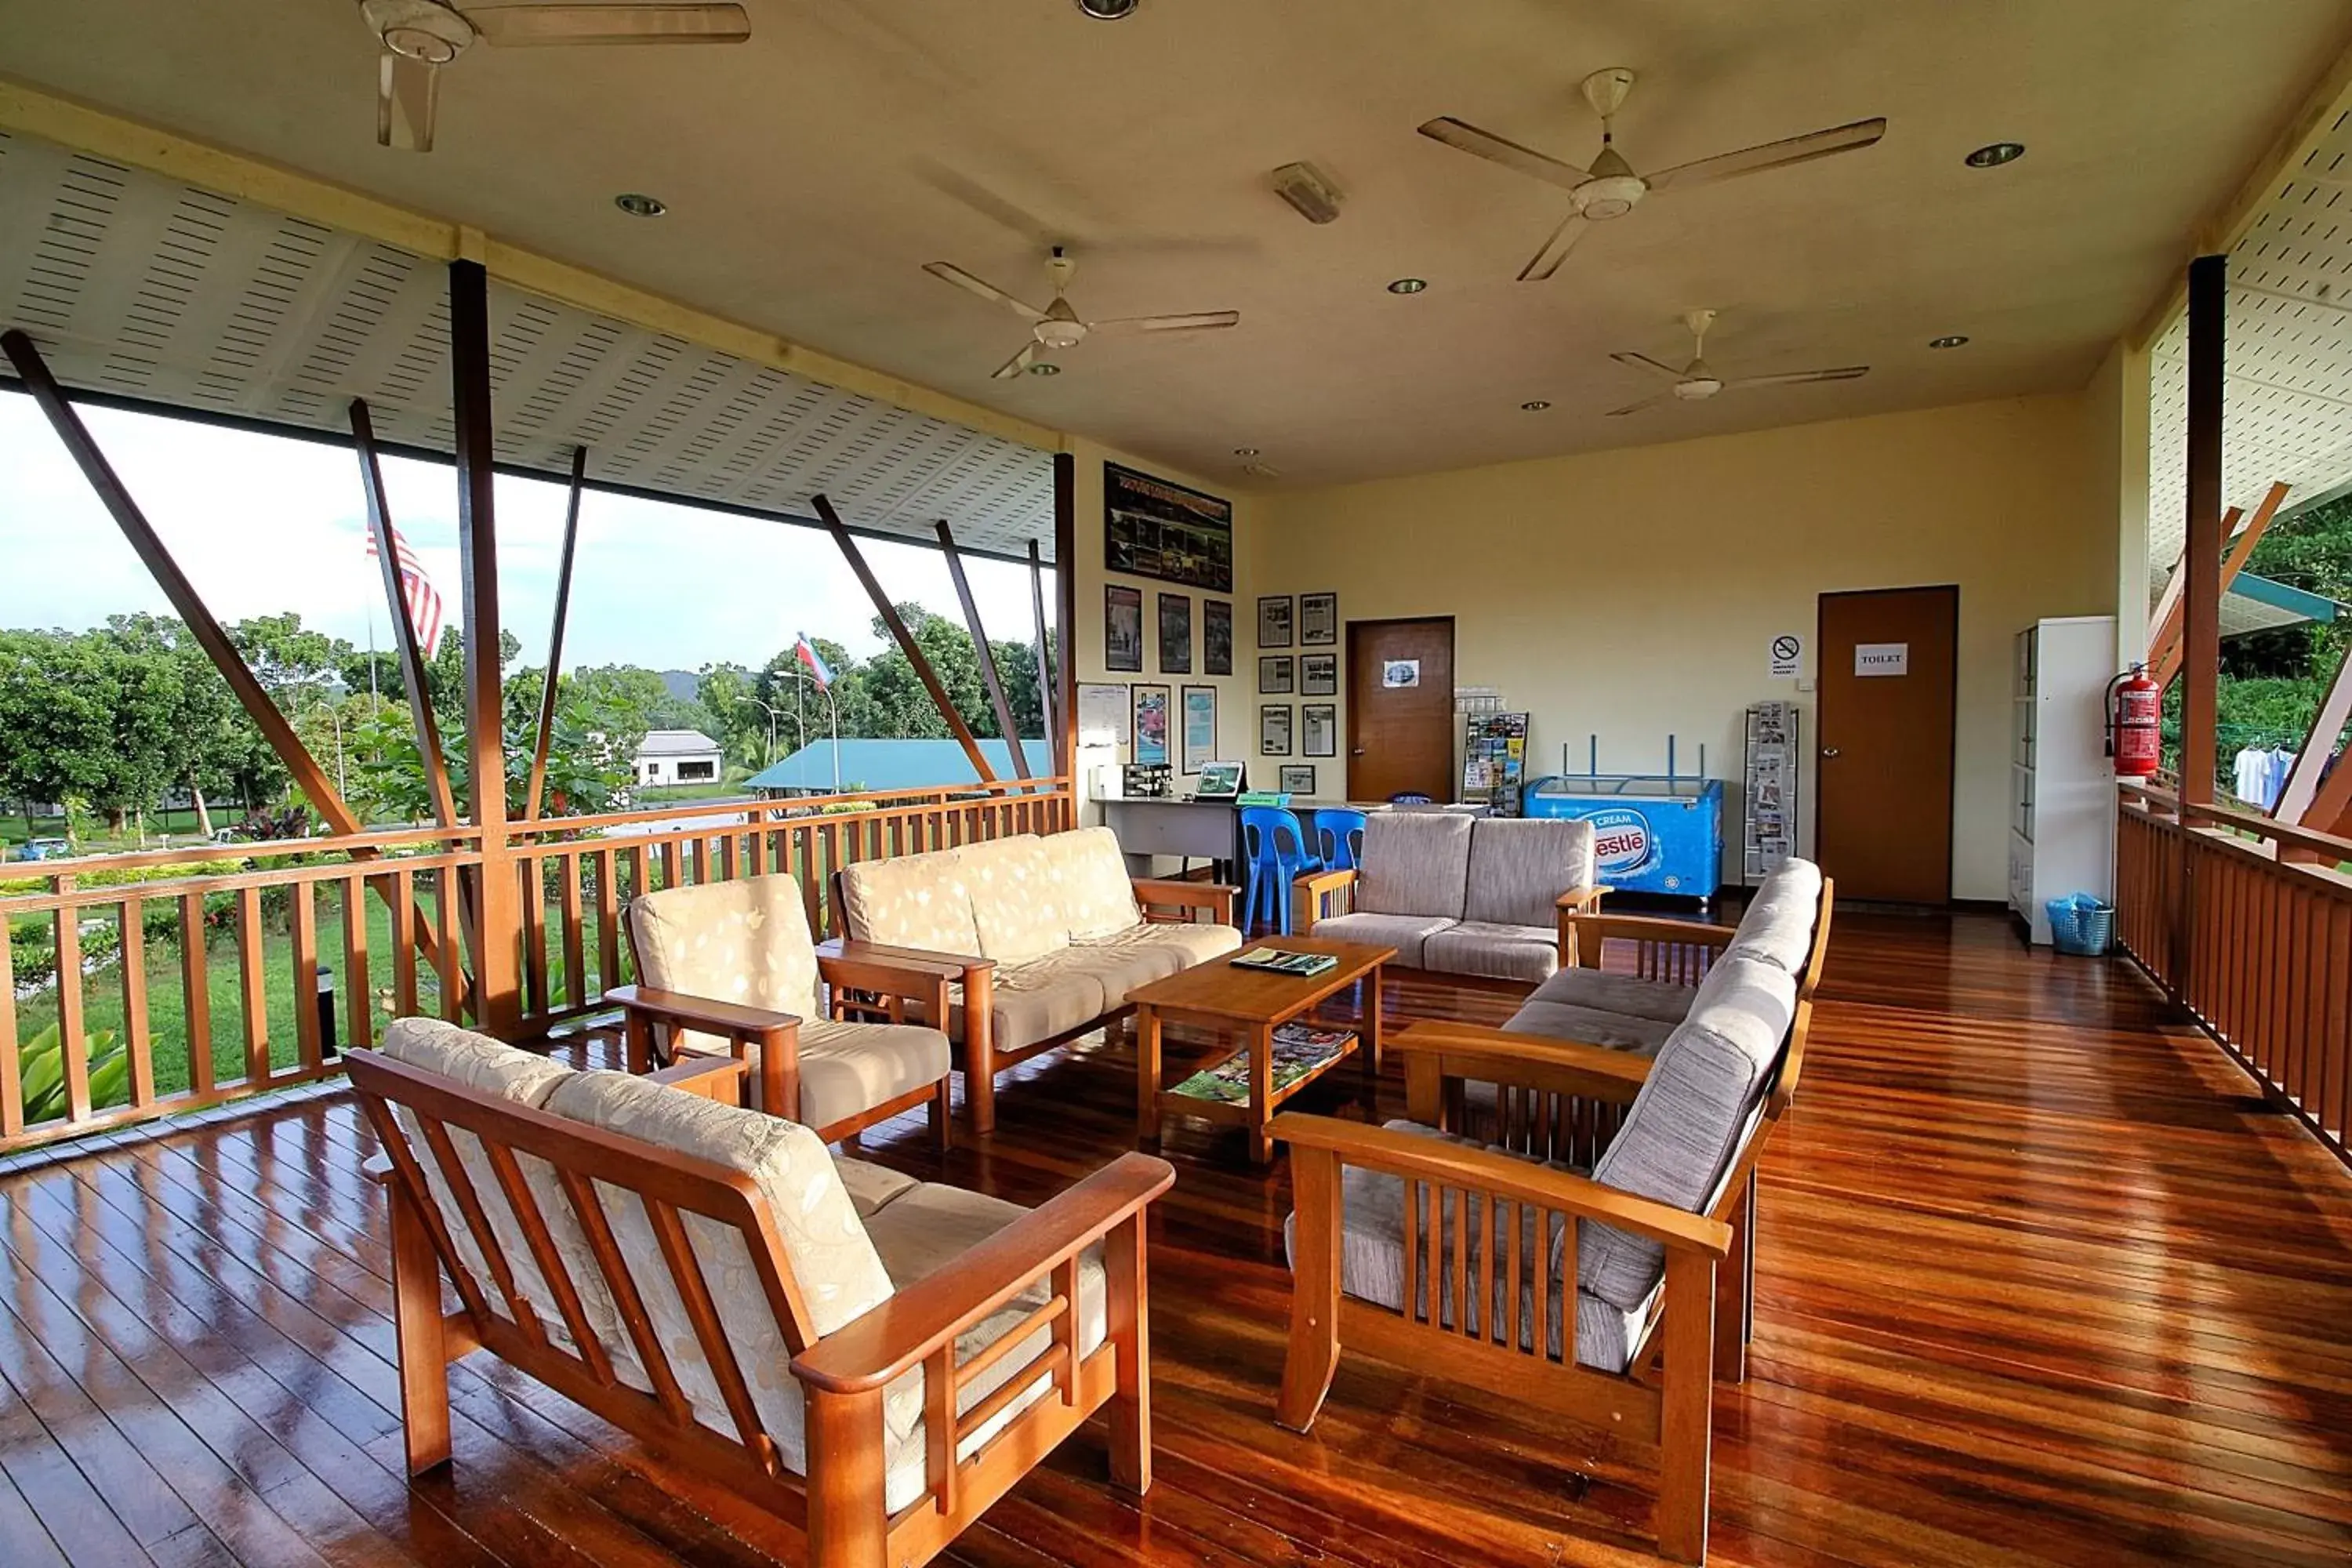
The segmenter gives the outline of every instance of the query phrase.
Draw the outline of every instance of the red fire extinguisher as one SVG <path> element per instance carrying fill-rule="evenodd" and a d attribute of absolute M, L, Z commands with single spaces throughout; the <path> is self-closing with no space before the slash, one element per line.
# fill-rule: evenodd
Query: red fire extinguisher
<path fill-rule="evenodd" d="M 2106 714 L 2108 733 L 2107 752 L 2113 758 L 2117 777 L 2144 778 L 2158 771 L 2161 751 L 2160 721 L 2162 689 L 2146 675 L 2144 664 L 2135 663 L 2128 671 L 2112 679 L 2107 689 Z"/>

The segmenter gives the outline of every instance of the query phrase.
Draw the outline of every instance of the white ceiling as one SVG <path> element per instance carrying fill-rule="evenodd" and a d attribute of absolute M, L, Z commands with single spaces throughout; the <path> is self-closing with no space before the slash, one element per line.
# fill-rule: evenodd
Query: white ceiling
<path fill-rule="evenodd" d="M 373 145 L 373 44 L 346 0 L 80 0 L 0 6 L 0 62 L 23 80 L 397 200 L 876 367 L 1211 476 L 1234 473 L 1244 444 L 1297 480 L 1361 478 L 2078 384 L 2162 289 L 2190 231 L 2240 178 L 2352 27 L 2352 0 L 1671 0 L 1600 7 L 1537 0 L 1147 0 L 1129 22 L 1090 23 L 1066 0 L 748 0 L 756 37 L 736 48 L 475 51 L 445 79 L 439 151 L 415 157 Z M 1415 124 L 1445 112 L 1581 163 L 1598 143 L 1575 80 L 1617 63 L 1642 76 L 1618 123 L 1620 151 L 1649 169 L 1875 114 L 1891 122 L 1879 147 L 1744 181 L 1667 195 L 1589 237 L 1554 281 L 1518 285 L 1512 275 L 1565 209 L 1563 195 L 1415 136 Z M 1079 250 L 1075 301 L 1088 316 L 1238 308 L 1234 331 L 1084 344 L 1061 377 L 991 383 L 1021 324 L 919 272 L 934 258 L 1023 288 L 1048 235 Z M 1699 304 L 1724 311 L 1709 356 L 1728 375 L 1870 363 L 1863 381 L 1740 395 L 1620 421 L 1600 415 L 1646 386 L 1604 356 L 1617 348 L 1677 357 L 1676 312 Z M 1338 224 L 1309 227 L 1265 188 L 1266 170 L 1301 157 L 1324 166 L 1349 197 Z M 2030 144 L 2025 161 L 1996 173 L 1964 168 L 1968 149 L 2004 136 Z M 623 189 L 659 195 L 670 216 L 633 221 L 610 205 Z M 1401 274 L 1430 279 L 1428 293 L 1398 299 L 1381 287 Z M 1967 332 L 1967 350 L 1930 354 L 1927 337 Z"/>

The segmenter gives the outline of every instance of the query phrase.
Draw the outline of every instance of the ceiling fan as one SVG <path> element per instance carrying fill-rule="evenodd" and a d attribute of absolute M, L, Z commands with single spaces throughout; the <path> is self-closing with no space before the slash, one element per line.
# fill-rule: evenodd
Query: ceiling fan
<path fill-rule="evenodd" d="M 1727 391 L 1856 379 L 1867 374 L 1868 365 L 1850 366 L 1727 379 L 1718 376 L 1704 359 L 1704 339 L 1718 312 L 1705 309 L 1686 311 L 1681 319 L 1694 336 L 1694 354 L 1688 364 L 1679 370 L 1639 353 L 1615 353 L 1610 356 L 1620 363 L 1645 368 L 1673 379 L 1673 386 L 1651 396 L 1607 412 L 1610 417 L 1632 415 L 1667 402 L 1703 402 Z"/>
<path fill-rule="evenodd" d="M 499 47 L 574 45 L 738 43 L 750 38 L 749 16 L 739 4 L 497 5 L 462 10 L 441 0 L 358 0 L 361 16 L 381 42 L 377 141 L 385 147 L 421 153 L 432 150 L 439 72 L 478 41 Z"/>
<path fill-rule="evenodd" d="M 949 262 L 937 261 L 925 264 L 924 270 L 943 280 L 1007 308 L 1031 324 L 1032 341 L 992 374 L 994 379 L 1009 379 L 1024 372 L 1048 351 L 1073 348 L 1093 334 L 1118 334 L 1231 328 L 1239 322 L 1239 312 L 1231 310 L 1125 318 L 1091 321 L 1081 319 L 1065 298 L 1076 265 L 1063 246 L 1053 246 L 1045 268 L 1054 291 L 1051 304 L 1039 310 Z"/>
<path fill-rule="evenodd" d="M 1623 68 L 1608 68 L 1588 76 L 1580 85 L 1584 99 L 1602 121 L 1602 146 L 1588 170 L 1559 161 L 1451 117 L 1434 119 L 1419 127 L 1420 134 L 1570 192 L 1572 210 L 1517 276 L 1522 282 L 1552 278 L 1588 226 L 1625 216 L 1650 193 L 1770 170 L 1874 145 L 1884 135 L 1886 121 L 1875 118 L 1696 161 L 1644 176 L 1636 174 L 1613 145 L 1612 121 L 1633 84 L 1634 73 Z"/>

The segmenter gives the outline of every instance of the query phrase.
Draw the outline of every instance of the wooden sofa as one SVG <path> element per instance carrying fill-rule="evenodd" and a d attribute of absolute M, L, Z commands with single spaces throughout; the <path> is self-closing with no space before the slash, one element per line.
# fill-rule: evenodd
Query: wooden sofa
<path fill-rule="evenodd" d="M 1742 1379 L 1752 1316 L 1749 1268 L 1757 1161 L 1796 1096 L 1823 952 L 1831 888 L 1825 882 L 1800 972 L 1727 942 L 1655 1056 L 1469 1025 L 1414 1024 L 1391 1043 L 1406 1062 L 1409 1119 L 1380 1128 L 1297 1113 L 1277 1117 L 1271 1131 L 1293 1150 L 1293 1321 L 1276 1419 L 1305 1431 L 1323 1403 L 1342 1346 L 1540 1405 L 1658 1454 L 1661 1478 L 1655 1534 L 1665 1555 L 1692 1563 L 1705 1560 L 1713 1382 Z M 1477 1137 L 1461 1131 L 1481 1085 L 1492 1098 Z"/>
<path fill-rule="evenodd" d="M 1145 1211 L 1173 1180 L 1164 1162 L 1130 1153 L 1035 1211 L 830 1155 L 809 1129 L 742 1107 L 746 1064 L 729 1058 L 699 1058 L 655 1076 L 579 1072 L 436 1020 L 399 1019 L 385 1030 L 382 1048 L 347 1053 L 352 1083 L 388 1158 L 370 1168 L 390 1202 L 397 1343 L 408 1468 L 420 1474 L 450 1459 L 447 1363 L 486 1348 L 606 1420 L 804 1530 L 816 1568 L 895 1568 L 926 1562 L 1096 1411 L 1108 1411 L 1113 1484 L 1139 1495 L 1150 1483 Z M 445 1276 L 462 1304 L 444 1314 Z"/>
<path fill-rule="evenodd" d="M 1403 967 L 1517 982 L 1538 982 L 1576 961 L 1570 918 L 1597 910 L 1606 889 L 1597 882 L 1591 824 L 1568 819 L 1474 818 L 1461 813 L 1382 811 L 1368 816 L 1358 868 L 1320 872 L 1297 881 L 1297 927 L 1312 935 L 1392 947 Z"/>
<path fill-rule="evenodd" d="M 1044 836 L 1013 836 L 943 850 L 851 864 L 838 873 L 837 894 L 849 942 L 822 944 L 819 956 L 878 955 L 894 962 L 944 965 L 952 974 L 945 1028 L 960 1054 L 973 1128 L 985 1133 L 994 1126 L 994 1075 L 1008 1066 L 1128 1016 L 1129 991 L 1236 950 L 1242 938 L 1232 923 L 1235 889 L 1201 882 L 1130 878 L 1116 836 L 1106 827 Z M 919 1007 L 909 1017 L 937 1021 Z"/>

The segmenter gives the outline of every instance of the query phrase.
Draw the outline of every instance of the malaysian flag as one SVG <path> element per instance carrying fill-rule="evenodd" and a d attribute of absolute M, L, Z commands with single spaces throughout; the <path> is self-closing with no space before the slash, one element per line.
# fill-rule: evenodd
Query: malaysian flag
<path fill-rule="evenodd" d="M 437 650 L 442 621 L 442 601 L 425 570 L 396 526 L 389 528 L 406 611 L 416 635 L 421 656 L 429 661 Z M 366 554 L 376 559 L 380 554 L 372 531 L 366 538 Z"/>

